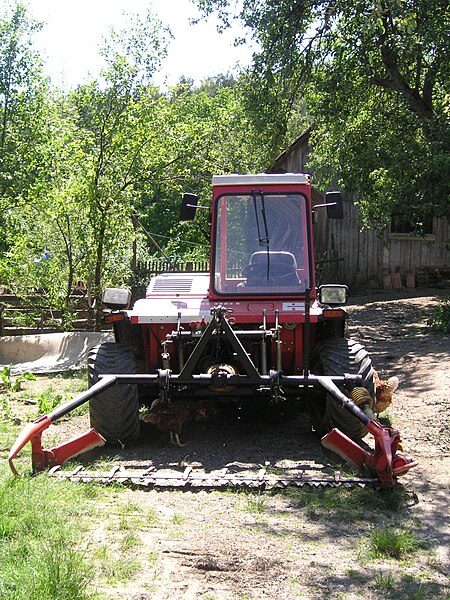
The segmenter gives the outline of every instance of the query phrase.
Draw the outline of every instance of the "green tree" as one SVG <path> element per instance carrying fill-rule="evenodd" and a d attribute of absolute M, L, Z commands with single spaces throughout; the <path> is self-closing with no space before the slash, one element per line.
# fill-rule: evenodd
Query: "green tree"
<path fill-rule="evenodd" d="M 112 33 L 103 48 L 105 67 L 100 78 L 66 93 L 53 91 L 47 96 L 41 112 L 46 128 L 39 154 L 38 168 L 24 195 L 15 194 L 4 215 L 7 252 L 0 264 L 0 280 L 22 294 L 38 289 L 43 302 L 63 310 L 65 326 L 70 327 L 71 291 L 75 280 L 87 282 L 89 298 L 96 307 L 96 325 L 100 325 L 101 295 L 104 285 L 121 285 L 129 282 L 133 243 L 138 239 L 143 254 L 181 255 L 187 258 L 203 258 L 209 255 L 208 211 L 201 212 L 195 222 L 185 225 L 179 224 L 179 207 L 183 191 L 199 193 L 202 205 L 209 202 L 212 173 L 260 170 L 267 162 L 267 143 L 256 132 L 247 115 L 240 84 L 229 76 L 210 78 L 197 87 L 184 77 L 177 86 L 163 93 L 153 85 L 152 78 L 164 53 L 165 32 L 149 13 L 143 22 L 135 21 L 125 31 Z M 137 227 L 136 213 L 144 228 Z M 144 229 L 152 236 L 145 238 Z"/>
<path fill-rule="evenodd" d="M 80 172 L 81 156 L 79 140 L 69 105 L 63 96 L 54 95 L 51 104 L 46 109 L 46 124 L 53 133 L 42 153 L 42 161 L 45 166 L 29 191 L 27 201 L 18 201 L 4 212 L 5 234 L 8 249 L 1 262 L 1 281 L 20 296 L 26 296 L 32 291 L 39 291 L 40 303 L 63 311 L 63 322 L 69 328 L 71 320 L 71 293 L 75 276 L 85 256 L 89 237 L 86 228 L 87 213 L 84 206 Z"/>
<path fill-rule="evenodd" d="M 260 128 L 267 128 L 277 152 L 288 128 L 291 112 L 302 95 L 306 98 L 314 128 L 312 163 L 323 186 L 337 177 L 342 186 L 357 192 L 364 217 L 380 224 L 392 210 L 407 212 L 419 227 L 422 219 L 429 215 L 450 217 L 449 200 L 449 98 L 448 94 L 450 46 L 449 27 L 449 6 L 446 0 L 336 0 L 306 2 L 302 0 L 243 0 L 239 17 L 251 30 L 261 49 L 255 56 L 250 81 L 251 102 L 255 113 L 260 115 Z M 196 0 L 206 15 L 217 10 L 226 26 L 230 19 L 230 9 L 235 5 L 225 0 Z"/>
<path fill-rule="evenodd" d="M 207 210 L 200 210 L 194 222 L 179 224 L 179 211 L 181 195 L 185 191 L 199 194 L 201 206 L 209 206 L 212 175 L 231 172 L 250 172 L 263 169 L 267 162 L 267 142 L 259 136 L 246 112 L 240 83 L 225 76 L 207 79 L 197 87 L 184 79 L 165 96 L 167 125 L 158 143 L 158 150 L 154 152 L 153 173 L 157 174 L 151 183 L 148 178 L 145 184 L 149 197 L 141 212 L 142 221 L 149 232 L 165 236 L 161 240 L 166 254 L 195 258 L 206 258 L 209 254 L 209 227 Z"/>
<path fill-rule="evenodd" d="M 46 80 L 42 77 L 40 56 L 32 49 L 32 37 L 40 28 L 40 24 L 29 18 L 24 7 L 20 2 L 6 6 L 5 16 L 0 19 L 0 225 L 0 248 L 5 251 L 5 213 L 12 207 L 27 201 L 32 187 L 43 172 L 42 154 L 48 138 L 48 130 L 45 120 L 48 90 Z"/>
<path fill-rule="evenodd" d="M 164 53 L 163 32 L 160 24 L 149 12 L 144 20 L 135 19 L 128 29 L 117 33 L 113 31 L 102 52 L 106 65 L 102 73 L 102 79 L 80 87 L 72 93 L 69 99 L 76 113 L 75 117 L 80 139 L 81 179 L 80 190 L 87 213 L 86 227 L 91 233 L 86 255 L 85 269 L 96 306 L 96 323 L 100 325 L 101 292 L 105 283 L 124 275 L 124 266 L 129 264 L 124 249 L 130 247 L 133 234 L 131 216 L 134 210 L 136 180 L 145 170 L 146 156 L 156 131 L 163 126 L 163 118 L 158 124 L 160 102 L 158 92 L 150 83 Z"/>
<path fill-rule="evenodd" d="M 38 288 L 47 301 L 70 315 L 70 293 L 75 278 L 87 282 L 89 296 L 96 309 L 96 326 L 100 326 L 101 294 L 104 285 L 122 283 L 129 274 L 131 246 L 134 233 L 131 219 L 135 204 L 139 202 L 139 187 L 136 183 L 146 169 L 154 137 L 164 128 L 164 115 L 161 109 L 160 94 L 150 83 L 164 51 L 161 26 L 149 13 L 144 21 L 134 20 L 127 29 L 119 33 L 113 32 L 104 46 L 105 69 L 100 80 L 94 81 L 66 94 L 53 93 L 45 115 L 49 135 L 42 156 L 42 167 L 28 193 L 27 201 L 15 201 L 15 206 L 6 211 L 8 254 L 2 265 L 2 281 L 8 281 L 18 292 Z"/>

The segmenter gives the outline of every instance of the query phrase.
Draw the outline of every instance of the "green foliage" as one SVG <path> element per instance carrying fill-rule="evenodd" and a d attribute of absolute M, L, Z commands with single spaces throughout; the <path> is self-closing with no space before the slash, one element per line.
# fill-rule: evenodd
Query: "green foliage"
<path fill-rule="evenodd" d="M 197 4 L 206 15 L 217 12 L 225 27 L 236 17 L 249 29 L 261 48 L 254 55 L 253 67 L 247 77 L 247 96 L 249 108 L 257 126 L 269 136 L 274 150 L 282 150 L 294 114 L 297 126 L 313 124 L 311 164 L 320 186 L 324 187 L 337 182 L 348 191 L 354 192 L 365 224 L 382 228 L 392 211 L 408 215 L 418 230 L 428 216 L 450 216 L 449 207 L 450 134 L 449 71 L 450 41 L 448 31 L 450 17 L 448 3 L 437 0 L 429 2 L 400 0 L 388 3 L 343 0 L 307 3 L 282 0 L 243 1 L 237 14 L 234 3 L 225 0 L 197 0 Z M 303 103 L 303 120 L 299 119 L 298 107 Z M 298 128 L 290 139 L 303 132 Z"/>
<path fill-rule="evenodd" d="M 259 514 L 263 513 L 266 508 L 267 503 L 267 499 L 263 495 L 259 494 L 246 494 L 245 510 L 252 513 Z"/>
<path fill-rule="evenodd" d="M 213 173 L 244 172 L 262 169 L 264 164 L 263 145 L 254 137 L 251 124 L 246 114 L 241 92 L 238 86 L 227 85 L 223 87 L 215 86 L 210 79 L 206 88 L 214 90 L 212 95 L 202 87 L 195 89 L 182 83 L 172 88 L 162 102 L 165 108 L 170 126 L 158 142 L 158 152 L 154 155 L 152 172 L 159 175 L 159 180 L 155 176 L 146 189 L 147 201 L 144 197 L 141 212 L 141 221 L 149 232 L 164 236 L 158 239 L 164 246 L 164 253 L 168 256 L 173 255 L 191 259 L 205 258 L 209 256 L 209 237 L 208 210 L 199 211 L 196 219 L 188 224 L 178 222 L 181 193 L 185 190 L 200 195 L 202 205 L 207 206 L 210 201 L 211 177 Z M 158 156 L 161 164 L 155 164 Z"/>
<path fill-rule="evenodd" d="M 3 368 L 0 372 L 1 386 L 2 390 L 6 391 L 17 392 L 21 390 L 21 383 L 24 381 L 32 381 L 36 380 L 35 375 L 29 372 L 22 373 L 21 375 L 16 376 L 14 380 L 12 374 L 11 369 L 11 365 L 3 367 Z"/>
<path fill-rule="evenodd" d="M 428 321 L 428 324 L 432 330 L 440 332 L 450 333 L 450 297 L 446 297 L 441 299 L 437 307 L 433 308 L 431 312 L 431 315 Z"/>
<path fill-rule="evenodd" d="M 48 414 L 62 402 L 63 396 L 60 394 L 53 396 L 47 392 L 44 392 L 39 395 L 37 399 L 37 416 L 44 414 Z"/>
<path fill-rule="evenodd" d="M 5 175 L 5 185 L 0 190 L 0 283 L 21 297 L 35 291 L 43 304 L 62 311 L 62 325 L 69 330 L 73 317 L 71 291 L 76 280 L 86 283 L 88 300 L 96 312 L 98 327 L 102 289 L 108 285 L 119 286 L 129 282 L 134 241 L 139 257 L 182 256 L 187 259 L 206 258 L 209 254 L 208 210 L 200 213 L 195 221 L 186 225 L 179 223 L 179 208 L 182 191 L 198 193 L 204 206 L 209 202 L 212 173 L 247 172 L 265 169 L 270 154 L 268 137 L 256 134 L 246 103 L 245 84 L 225 75 L 209 78 L 196 88 L 186 79 L 163 93 L 152 82 L 165 53 L 168 33 L 150 12 L 142 19 L 132 18 L 123 31 L 112 31 L 100 50 L 105 66 L 99 78 L 67 92 L 51 90 L 40 75 L 39 57 L 31 51 L 33 34 L 40 28 L 27 15 L 25 8 L 17 4 L 17 10 L 0 21 L 0 80 L 15 82 L 7 96 L 0 86 L 0 107 L 9 120 L 4 132 L 5 148 L 0 147 L 1 176 Z M 7 61 L 10 44 L 14 46 L 14 61 Z"/>
<path fill-rule="evenodd" d="M 46 141 L 42 102 L 45 97 L 46 85 L 41 74 L 41 62 L 38 55 L 31 47 L 32 36 L 41 29 L 41 25 L 28 17 L 25 7 L 20 1 L 3 7 L 4 11 L 0 24 L 0 198 L 6 196 L 15 200 L 20 195 L 26 196 L 28 186 L 36 180 L 42 142 Z M 29 119 L 29 114 L 33 114 L 33 118 Z"/>

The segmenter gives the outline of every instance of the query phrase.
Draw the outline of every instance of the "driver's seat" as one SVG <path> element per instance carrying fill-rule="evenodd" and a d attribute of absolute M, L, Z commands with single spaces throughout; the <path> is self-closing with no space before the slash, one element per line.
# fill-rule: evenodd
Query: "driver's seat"
<path fill-rule="evenodd" d="M 247 279 L 245 286 L 263 287 L 266 286 L 288 286 L 299 285 L 299 280 L 297 272 L 297 263 L 295 257 L 292 253 L 284 251 L 256 251 L 250 257 L 249 264 L 243 268 L 243 274 Z"/>

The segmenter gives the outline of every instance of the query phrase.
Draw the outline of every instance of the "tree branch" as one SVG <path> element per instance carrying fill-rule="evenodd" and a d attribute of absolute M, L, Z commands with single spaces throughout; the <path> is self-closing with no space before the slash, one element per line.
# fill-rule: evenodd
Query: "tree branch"
<path fill-rule="evenodd" d="M 372 78 L 372 82 L 383 87 L 392 89 L 398 92 L 407 102 L 413 111 L 420 117 L 424 119 L 430 119 L 434 114 L 432 104 L 426 102 L 424 98 L 420 96 L 419 91 L 410 87 L 402 75 L 397 63 L 394 51 L 387 45 L 381 46 L 381 57 L 387 73 L 387 77 L 383 78 Z M 432 90 L 428 90 L 429 97 Z"/>

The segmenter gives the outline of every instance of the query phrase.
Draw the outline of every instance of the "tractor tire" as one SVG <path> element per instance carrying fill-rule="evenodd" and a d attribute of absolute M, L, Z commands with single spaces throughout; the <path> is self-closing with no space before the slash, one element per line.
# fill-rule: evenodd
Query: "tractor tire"
<path fill-rule="evenodd" d="M 139 410 L 139 401 L 137 385 L 125 384 L 127 385 L 117 384 L 99 394 L 89 401 L 91 426 L 103 436 L 108 443 L 122 445 L 137 439 L 140 433 Z M 98 381 L 101 374 L 130 374 L 136 372 L 136 368 L 134 356 L 128 347 L 114 342 L 106 342 L 93 347 L 88 353 L 88 382 L 90 387 Z"/>
<path fill-rule="evenodd" d="M 343 338 L 334 338 L 319 344 L 315 352 L 315 358 L 314 362 L 315 368 L 313 372 L 319 375 L 332 375 L 339 376 L 346 373 L 362 375 L 362 386 L 366 388 L 374 400 L 374 372 L 371 360 L 365 348 L 356 341 Z M 367 434 L 366 426 L 337 402 L 331 395 L 324 392 L 322 396 L 308 406 L 312 425 L 316 431 L 321 437 L 336 427 L 353 440 L 359 440 Z M 370 408 L 374 408 L 374 402 Z M 346 396 L 350 394 L 346 391 Z"/>

